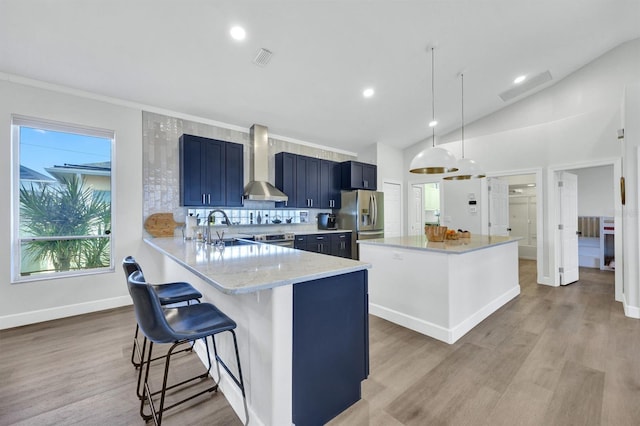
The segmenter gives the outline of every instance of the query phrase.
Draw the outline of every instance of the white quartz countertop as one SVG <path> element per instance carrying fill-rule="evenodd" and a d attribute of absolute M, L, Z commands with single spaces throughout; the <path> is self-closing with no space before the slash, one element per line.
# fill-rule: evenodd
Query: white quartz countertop
<path fill-rule="evenodd" d="M 181 238 L 144 238 L 147 244 L 164 254 L 226 294 L 241 294 L 333 276 L 370 268 L 370 264 L 349 259 L 303 251 L 274 245 L 260 243 L 225 247 L 223 251 L 216 250 L 213 246 L 190 240 L 185 241 Z"/>
<path fill-rule="evenodd" d="M 359 244 L 377 245 L 391 247 L 429 251 L 451 254 L 460 254 L 518 241 L 522 237 L 509 237 L 480 235 L 469 238 L 460 238 L 457 240 L 447 240 L 443 242 L 434 242 L 428 241 L 425 235 L 417 235 L 415 236 L 409 236 L 393 237 L 376 239 L 358 240 Z"/>

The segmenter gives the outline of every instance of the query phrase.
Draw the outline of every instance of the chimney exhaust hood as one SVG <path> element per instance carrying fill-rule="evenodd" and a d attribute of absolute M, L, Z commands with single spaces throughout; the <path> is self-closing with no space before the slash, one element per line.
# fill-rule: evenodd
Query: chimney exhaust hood
<path fill-rule="evenodd" d="M 253 143 L 253 157 L 250 162 L 250 182 L 244 187 L 244 198 L 249 200 L 264 201 L 271 201 L 284 202 L 288 201 L 288 196 L 268 182 L 268 132 L 267 127 L 255 124 L 250 127 L 250 138 Z"/>

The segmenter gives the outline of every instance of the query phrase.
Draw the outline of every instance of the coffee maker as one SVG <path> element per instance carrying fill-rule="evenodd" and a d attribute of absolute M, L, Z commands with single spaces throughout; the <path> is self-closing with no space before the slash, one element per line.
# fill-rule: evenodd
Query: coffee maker
<path fill-rule="evenodd" d="M 336 215 L 332 213 L 319 213 L 317 216 L 317 226 L 319 230 L 333 230 L 337 229 L 337 224 Z"/>

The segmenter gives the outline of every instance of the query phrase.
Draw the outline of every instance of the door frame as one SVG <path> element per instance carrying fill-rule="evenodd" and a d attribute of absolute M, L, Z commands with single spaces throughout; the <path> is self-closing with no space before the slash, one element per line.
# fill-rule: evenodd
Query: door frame
<path fill-rule="evenodd" d="M 422 179 L 411 180 L 407 181 L 407 206 L 409 210 L 409 204 L 412 198 L 412 189 L 414 185 L 422 185 L 434 183 L 441 183 L 442 179 L 442 175 L 424 175 Z M 409 235 L 409 218 L 407 215 L 406 227 L 404 230 L 405 235 Z M 424 207 L 424 187 L 422 193 L 422 204 Z M 420 216 L 424 219 L 424 213 Z M 422 222 L 424 226 L 424 220 Z"/>
<path fill-rule="evenodd" d="M 491 173 L 487 173 L 487 177 L 503 177 L 523 175 L 535 175 L 536 187 L 536 212 L 537 216 L 536 225 L 536 259 L 537 281 L 539 284 L 552 285 L 552 281 L 549 277 L 549 273 L 546 267 L 548 264 L 544 257 L 544 246 L 546 239 L 544 238 L 545 222 L 543 213 L 545 204 L 543 196 L 544 192 L 543 179 L 543 168 L 529 168 L 525 169 L 517 169 Z"/>
<path fill-rule="evenodd" d="M 554 235 L 558 225 L 558 217 L 559 207 L 555 197 L 557 189 L 553 187 L 554 176 L 556 172 L 603 166 L 613 166 L 613 176 L 614 214 L 615 228 L 614 235 L 615 241 L 616 267 L 614 272 L 615 276 L 615 300 L 619 302 L 623 302 L 624 285 L 623 279 L 624 257 L 622 208 L 619 208 L 617 203 L 620 198 L 620 179 L 622 175 L 622 158 L 608 158 L 599 160 L 560 164 L 548 167 L 547 172 L 548 192 L 546 212 L 550 220 L 545 240 L 549 242 L 550 252 L 554 255 L 549 258 L 551 270 L 557 272 L 554 275 L 554 286 L 559 286 L 559 280 L 557 256 L 559 248 L 555 243 L 555 239 Z"/>

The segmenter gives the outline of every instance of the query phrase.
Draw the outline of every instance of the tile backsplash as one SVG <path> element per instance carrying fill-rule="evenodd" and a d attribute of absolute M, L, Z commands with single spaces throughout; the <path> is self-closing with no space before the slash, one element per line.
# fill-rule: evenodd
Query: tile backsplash
<path fill-rule="evenodd" d="M 249 182 L 250 162 L 252 147 L 248 131 L 234 130 L 151 112 L 142 111 L 143 133 L 143 218 L 148 217 L 151 213 L 172 212 L 177 221 L 182 221 L 188 213 L 188 208 L 180 206 L 179 138 L 183 133 L 244 144 L 244 183 Z M 275 209 L 274 203 L 264 202 L 246 202 L 243 208 L 224 209 L 233 223 L 238 221 L 242 225 L 250 225 L 251 213 L 255 222 L 259 211 L 261 219 L 267 215 L 270 221 L 278 216 L 286 224 L 285 218 L 292 218 L 292 224 L 315 224 L 315 216 L 319 211 L 288 209 Z M 272 184 L 275 180 L 275 154 L 282 151 L 336 161 L 352 160 L 356 157 L 269 137 L 269 178 Z M 305 211 L 308 221 L 304 222 Z M 213 208 L 201 209 L 209 211 Z"/>

